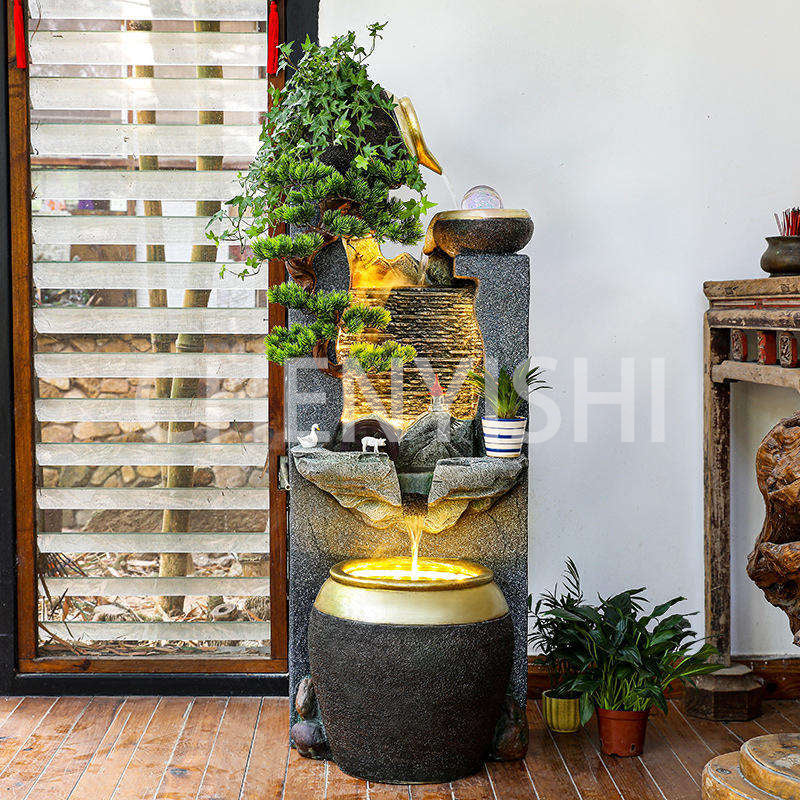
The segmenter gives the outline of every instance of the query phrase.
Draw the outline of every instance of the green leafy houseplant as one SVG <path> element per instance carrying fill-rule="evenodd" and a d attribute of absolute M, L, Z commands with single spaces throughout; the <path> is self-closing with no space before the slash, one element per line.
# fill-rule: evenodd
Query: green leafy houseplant
<path fill-rule="evenodd" d="M 497 419 L 516 419 L 529 392 L 552 388 L 540 377 L 544 369 L 531 365 L 530 359 L 520 363 L 510 375 L 505 368 L 501 366 L 497 378 L 487 371 L 480 372 L 470 371 L 467 376 L 466 383 L 480 390 L 485 399 L 487 407 Z"/>
<path fill-rule="evenodd" d="M 543 693 L 542 713 L 547 727 L 556 732 L 563 733 L 574 732 L 580 728 L 580 695 L 568 687 L 568 683 L 575 677 L 579 668 L 579 655 L 583 645 L 577 645 L 576 652 L 572 652 L 567 644 L 567 638 L 561 634 L 571 622 L 550 613 L 557 609 L 570 611 L 584 603 L 578 571 L 572 559 L 567 558 L 560 592 L 558 583 L 552 591 L 543 592 L 530 613 L 532 622 L 529 641 L 541 657 L 548 670 L 551 688 Z M 529 611 L 532 604 L 532 597 L 528 596 Z"/>
<path fill-rule="evenodd" d="M 562 650 L 578 668 L 578 673 L 564 683 L 564 688 L 581 693 L 581 717 L 585 723 L 595 707 L 604 752 L 619 755 L 636 755 L 641 753 L 648 711 L 654 706 L 668 712 L 666 692 L 674 681 L 684 682 L 719 669 L 719 665 L 708 660 L 716 652 L 710 644 L 702 644 L 692 630 L 687 616 L 668 612 L 685 598 L 676 597 L 654 607 L 650 613 L 644 613 L 644 588 L 627 590 L 609 598 L 601 598 L 598 605 L 582 604 L 570 609 L 557 607 L 547 613 L 567 623 L 560 633 Z"/>
<path fill-rule="evenodd" d="M 519 416 L 522 406 L 531 392 L 550 387 L 540 377 L 543 371 L 541 367 L 532 366 L 529 359 L 517 365 L 512 375 L 502 366 L 497 377 L 486 371 L 480 372 L 470 371 L 467 375 L 466 384 L 478 388 L 484 397 L 487 411 L 482 418 L 483 437 L 487 457 L 512 458 L 520 456 L 525 434 L 526 418 Z"/>
<path fill-rule="evenodd" d="M 406 149 L 394 122 L 392 97 L 368 76 L 365 64 L 386 23 L 367 26 L 372 47 L 368 50 L 356 44 L 356 32 L 347 32 L 324 47 L 305 40 L 298 63 L 292 60 L 292 44 L 280 46 L 279 69 L 293 70 L 284 88 L 270 87 L 270 109 L 266 114 L 259 151 L 247 172 L 240 176 L 242 191 L 209 222 L 208 235 L 216 241 L 234 241 L 251 249 L 240 277 L 256 273 L 267 260 L 282 259 L 292 279 L 311 294 L 289 307 L 310 311 L 316 318 L 311 324 L 274 329 L 266 344 L 269 356 L 278 360 L 290 354 L 329 356 L 328 372 L 342 373 L 330 346 L 337 327 L 361 318 L 364 327 L 372 327 L 366 307 L 354 305 L 345 295 L 313 294 L 316 277 L 312 262 L 322 249 L 341 239 L 372 237 L 380 243 L 389 240 L 410 245 L 422 238 L 421 219 L 432 205 L 427 199 L 418 163 Z M 410 350 L 390 341 L 354 352 L 352 360 L 373 369 L 410 359 Z M 417 193 L 404 201 L 391 194 L 402 186 Z M 286 287 L 276 287 L 275 302 L 294 297 Z M 222 220 L 224 231 L 216 235 L 210 225 Z M 285 226 L 287 233 L 277 232 L 278 226 Z"/>
<path fill-rule="evenodd" d="M 553 590 L 542 593 L 530 613 L 532 624 L 529 636 L 529 642 L 540 655 L 548 670 L 552 695 L 561 698 L 578 697 L 577 693 L 566 685 L 577 675 L 580 668 L 580 655 L 583 650 L 583 643 L 575 643 L 570 646 L 568 637 L 564 635 L 567 628 L 572 625 L 571 621 L 551 613 L 556 610 L 571 612 L 582 605 L 584 600 L 577 568 L 572 559 L 567 558 L 563 576 L 563 590 L 559 591 L 558 583 Z M 530 610 L 532 605 L 532 599 L 530 595 L 527 602 Z"/>

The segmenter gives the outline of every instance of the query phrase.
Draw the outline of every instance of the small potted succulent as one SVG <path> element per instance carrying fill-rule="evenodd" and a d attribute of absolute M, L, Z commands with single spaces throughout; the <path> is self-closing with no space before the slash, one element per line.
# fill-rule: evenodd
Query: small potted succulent
<path fill-rule="evenodd" d="M 581 693 L 582 721 L 588 721 L 594 709 L 597 714 L 602 753 L 621 756 L 634 756 L 642 753 L 648 715 L 653 706 L 668 712 L 666 694 L 673 681 L 683 682 L 719 669 L 720 665 L 708 660 L 716 652 L 710 644 L 702 644 L 693 632 L 686 616 L 667 612 L 684 598 L 676 597 L 657 606 L 647 615 L 643 610 L 647 601 L 641 588 L 628 590 L 607 599 L 600 598 L 599 605 L 579 605 L 571 609 L 555 608 L 549 614 L 568 622 L 560 632 L 564 647 L 570 648 L 579 670 L 576 675 L 566 681 L 563 688 Z"/>
<path fill-rule="evenodd" d="M 520 415 L 523 404 L 531 392 L 551 387 L 540 377 L 543 371 L 541 367 L 532 366 L 531 361 L 527 360 L 518 364 L 511 375 L 503 366 L 496 377 L 487 371 L 480 372 L 470 371 L 467 377 L 467 384 L 479 389 L 485 400 L 485 413 L 482 419 L 482 424 L 486 454 L 493 457 L 514 458 L 520 455 L 525 433 L 527 418 Z"/>
<path fill-rule="evenodd" d="M 556 609 L 570 612 L 584 603 L 578 571 L 572 559 L 567 558 L 563 576 L 563 589 L 560 594 L 558 583 L 552 591 L 543 592 L 530 613 L 532 624 L 529 640 L 541 657 L 548 670 L 551 688 L 543 692 L 542 708 L 545 723 L 550 730 L 559 733 L 570 733 L 579 730 L 582 725 L 580 707 L 580 694 L 566 687 L 577 675 L 580 668 L 580 654 L 585 646 L 562 634 L 566 628 L 572 625 L 571 621 L 551 613 Z M 528 608 L 532 607 L 532 597 L 528 596 Z"/>

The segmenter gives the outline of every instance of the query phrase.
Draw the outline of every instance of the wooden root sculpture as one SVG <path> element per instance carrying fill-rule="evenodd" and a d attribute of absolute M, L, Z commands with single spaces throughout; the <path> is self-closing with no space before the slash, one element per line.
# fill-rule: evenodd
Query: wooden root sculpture
<path fill-rule="evenodd" d="M 752 552 L 748 558 L 747 570 L 749 577 L 763 590 L 767 600 L 787 614 L 796 645 L 800 646 L 800 411 L 793 416 L 781 421 L 765 437 L 756 453 L 756 470 L 757 482 L 765 503 L 765 520 Z"/>

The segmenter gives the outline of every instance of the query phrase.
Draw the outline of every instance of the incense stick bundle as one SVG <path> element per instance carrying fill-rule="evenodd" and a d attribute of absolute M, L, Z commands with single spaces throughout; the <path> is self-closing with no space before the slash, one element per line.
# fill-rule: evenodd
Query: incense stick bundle
<path fill-rule="evenodd" d="M 779 232 L 781 236 L 800 236 L 800 208 L 795 207 L 784 211 L 782 215 L 774 214 Z"/>

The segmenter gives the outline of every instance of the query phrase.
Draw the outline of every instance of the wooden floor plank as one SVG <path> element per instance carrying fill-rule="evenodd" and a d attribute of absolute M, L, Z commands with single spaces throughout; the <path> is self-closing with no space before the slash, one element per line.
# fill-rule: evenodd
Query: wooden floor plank
<path fill-rule="evenodd" d="M 65 739 L 90 703 L 90 699 L 86 697 L 61 697 L 51 708 L 12 759 L 8 762 L 0 775 L 0 797 L 10 800 L 17 800 L 26 796 L 38 777 L 47 766 Z"/>
<path fill-rule="evenodd" d="M 326 800 L 367 800 L 367 782 L 348 775 L 340 770 L 334 762 L 328 763 L 327 777 Z"/>
<path fill-rule="evenodd" d="M 482 771 L 474 775 L 455 781 L 451 785 L 454 800 L 495 800 L 493 788 L 489 778 L 488 773 L 485 768 Z"/>
<path fill-rule="evenodd" d="M 685 718 L 673 710 L 669 715 L 651 715 L 649 725 L 654 727 L 669 744 L 674 753 L 688 771 L 699 784 L 703 768 L 706 764 L 715 754 L 689 725 Z"/>
<path fill-rule="evenodd" d="M 662 735 L 657 726 L 649 722 L 646 734 L 644 752 L 638 760 L 642 763 L 664 797 L 670 800 L 697 800 L 700 793 L 699 785 L 675 753 L 666 738 Z"/>
<path fill-rule="evenodd" d="M 262 701 L 243 782 L 241 800 L 281 800 L 286 772 L 289 749 L 288 739 L 289 717 L 288 699 L 282 698 L 270 698 L 264 697 Z"/>
<path fill-rule="evenodd" d="M 80 777 L 68 800 L 104 800 L 111 797 L 133 754 L 138 743 L 157 707 L 160 699 L 153 697 L 128 697 L 107 730 L 87 768 Z"/>
<path fill-rule="evenodd" d="M 800 731 L 800 702 L 792 700 L 785 700 L 781 701 L 773 701 L 770 705 L 790 723 L 790 730 L 794 732 Z"/>
<path fill-rule="evenodd" d="M 405 785 L 383 784 L 379 783 L 369 782 L 369 794 L 370 800 L 409 800 L 410 796 L 409 786 Z"/>
<path fill-rule="evenodd" d="M 169 759 L 183 728 L 193 701 L 189 698 L 164 697 L 160 702 L 132 755 L 131 760 L 124 771 L 113 796 L 113 800 L 140 800 L 153 797 L 163 777 L 165 765 Z"/>
<path fill-rule="evenodd" d="M 25 800 L 66 800 L 95 753 L 104 735 L 115 718 L 123 702 L 121 697 L 94 697 L 42 773 Z"/>
<path fill-rule="evenodd" d="M 563 735 L 551 734 L 544 724 L 539 703 L 529 701 L 527 710 L 529 725 L 529 746 L 525 761 L 537 795 L 542 800 L 570 800 L 579 796 L 568 769 L 559 751 L 558 740 Z"/>
<path fill-rule="evenodd" d="M 168 762 L 160 785 L 154 800 L 183 800 L 183 798 L 194 798 L 200 787 L 214 745 L 217 737 L 228 699 L 216 697 L 202 697 L 195 699 L 175 748 Z"/>
<path fill-rule="evenodd" d="M 283 796 L 284 800 L 322 800 L 325 796 L 326 772 L 326 762 L 301 757 L 293 747 L 289 752 L 288 765 Z"/>
<path fill-rule="evenodd" d="M 59 699 L 50 697 L 26 697 L 7 718 L 0 727 L 0 775 L 11 761 L 54 704 Z"/>
<path fill-rule="evenodd" d="M 410 786 L 410 795 L 413 800 L 452 800 L 453 795 L 451 786 L 448 782 L 447 784 L 423 784 Z"/>
<path fill-rule="evenodd" d="M 683 704 L 670 701 L 670 716 L 674 714 L 681 717 L 715 755 L 719 755 L 737 750 L 742 742 L 720 723 L 689 716 L 684 713 Z"/>
<path fill-rule="evenodd" d="M 516 760 L 507 762 L 488 762 L 486 766 L 491 782 L 493 790 L 498 800 L 536 800 L 536 793 L 525 760 Z"/>
<path fill-rule="evenodd" d="M 627 800 L 664 800 L 656 784 L 639 758 L 607 756 L 602 754 L 600 744 L 595 715 L 595 719 L 589 722 L 584 729 L 584 733 L 589 739 L 608 770 L 620 794 Z"/>
<path fill-rule="evenodd" d="M 16 708 L 25 698 L 20 697 L 0 697 L 0 727 Z"/>
<path fill-rule="evenodd" d="M 743 741 L 756 737 L 770 734 L 794 731 L 797 727 L 782 714 L 769 702 L 765 701 L 762 705 L 762 715 L 752 720 L 741 722 L 729 722 L 725 724 L 726 728 Z"/>
<path fill-rule="evenodd" d="M 238 800 L 249 757 L 260 706 L 260 699 L 252 697 L 231 697 L 228 701 L 210 757 L 197 795 L 196 800 Z"/>

